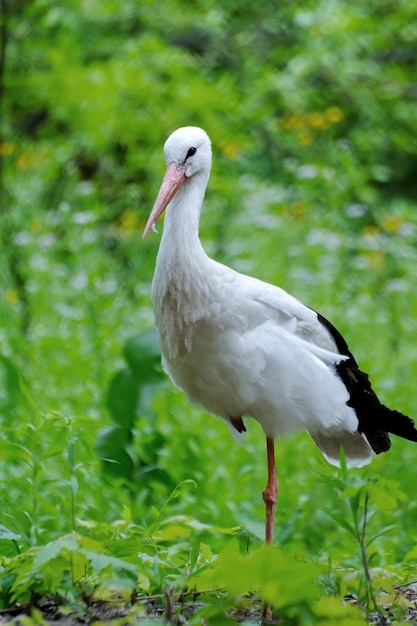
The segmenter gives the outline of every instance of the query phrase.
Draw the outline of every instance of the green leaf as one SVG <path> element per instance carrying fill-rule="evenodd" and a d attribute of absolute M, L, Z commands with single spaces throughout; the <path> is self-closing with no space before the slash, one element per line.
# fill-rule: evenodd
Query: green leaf
<path fill-rule="evenodd" d="M 336 624 L 339 626 L 365 626 L 369 622 L 362 617 L 359 607 L 353 606 L 347 606 L 341 599 L 330 597 L 322 597 L 314 606 L 314 613 L 317 619 L 318 623 L 329 624 Z"/>
<path fill-rule="evenodd" d="M 22 539 L 21 535 L 18 534 L 12 531 L 6 527 L 2 525 L 0 525 L 0 539 L 13 541 L 17 541 Z"/>
<path fill-rule="evenodd" d="M 111 476 L 125 478 L 129 480 L 133 479 L 134 463 L 127 449 L 130 439 L 129 434 L 124 429 L 117 427 L 107 427 L 100 430 L 96 439 L 95 450 L 98 457 L 102 460 L 106 473 Z"/>
<path fill-rule="evenodd" d="M 350 534 L 357 540 L 357 532 L 354 526 L 348 521 L 344 515 L 331 511 L 325 510 L 326 514 L 332 518 L 336 523 L 338 525 L 345 529 Z"/>
<path fill-rule="evenodd" d="M 129 368 L 125 368 L 114 375 L 110 383 L 107 396 L 107 406 L 114 421 L 118 424 L 126 429 L 132 429 L 136 415 L 139 396 L 139 390 L 138 383 L 135 377 Z"/>
<path fill-rule="evenodd" d="M 142 333 L 127 340 L 123 350 L 124 356 L 129 366 L 136 378 L 141 384 L 148 383 L 157 382 L 166 378 L 161 369 L 161 353 L 155 330 L 150 330 Z"/>
<path fill-rule="evenodd" d="M 16 407 L 24 398 L 21 386 L 21 375 L 18 369 L 12 360 L 8 357 L 0 355 L 0 364 L 1 368 L 0 373 L 0 380 L 3 391 L 2 395 L 0 395 L 0 406 L 3 405 L 4 416 L 8 416 L 10 411 L 11 411 L 10 415 L 14 414 Z"/>
<path fill-rule="evenodd" d="M 85 555 L 95 572 L 108 580 L 111 580 L 111 584 L 120 589 L 134 589 L 138 581 L 138 570 L 137 566 L 121 559 L 113 556 L 89 550 L 81 550 L 80 552 Z"/>
<path fill-rule="evenodd" d="M 310 563 L 301 562 L 287 556 L 280 549 L 269 546 L 263 546 L 254 550 L 248 555 L 241 556 L 237 543 L 231 542 L 227 548 L 221 552 L 213 568 L 202 573 L 201 578 L 209 584 L 226 589 L 234 597 L 249 593 L 255 590 L 259 593 L 263 600 L 277 608 L 293 605 L 311 604 L 318 598 L 318 590 L 314 582 L 320 570 L 317 566 Z"/>
<path fill-rule="evenodd" d="M 0 555 L 3 557 L 10 558 L 14 556 L 19 553 L 19 549 L 17 545 L 15 540 L 11 540 L 1 539 L 0 537 Z"/>
<path fill-rule="evenodd" d="M 144 542 L 142 537 L 130 537 L 128 538 L 117 538 L 109 540 L 105 542 L 105 546 L 108 551 L 113 557 L 120 558 L 132 558 L 136 557 L 143 547 Z"/>
<path fill-rule="evenodd" d="M 77 550 L 78 544 L 77 537 L 74 535 L 68 535 L 41 547 L 37 550 L 33 560 L 33 572 L 35 572 L 43 567 L 47 563 L 54 560 L 59 555 L 62 550 L 73 552 Z"/>

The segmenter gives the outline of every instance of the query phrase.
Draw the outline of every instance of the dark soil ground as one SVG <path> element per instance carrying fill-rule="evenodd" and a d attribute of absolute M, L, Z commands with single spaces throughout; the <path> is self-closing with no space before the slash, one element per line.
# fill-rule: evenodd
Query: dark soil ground
<path fill-rule="evenodd" d="M 29 605 L 17 605 L 8 609 L 0 609 L 0 626 L 13 624 L 25 626 L 80 626 L 85 625 L 128 626 L 155 621 L 164 621 L 173 625 L 185 624 L 194 613 L 203 606 L 196 598 L 184 599 L 180 602 L 167 597 L 132 598 L 132 603 L 127 606 L 125 602 L 89 601 L 87 597 L 82 601 L 77 601 L 73 607 L 61 605 L 55 597 L 42 598 L 37 602 Z M 417 626 L 417 581 L 397 587 L 397 598 L 390 597 L 390 602 L 383 606 L 381 613 L 372 613 L 369 617 L 369 626 L 387 626 L 396 624 Z M 253 602 L 248 609 L 235 611 L 230 615 L 237 624 L 247 621 L 262 626 L 286 626 L 277 618 L 268 619 L 264 616 L 262 607 L 259 602 Z M 346 604 L 355 603 L 354 598 L 345 598 Z"/>

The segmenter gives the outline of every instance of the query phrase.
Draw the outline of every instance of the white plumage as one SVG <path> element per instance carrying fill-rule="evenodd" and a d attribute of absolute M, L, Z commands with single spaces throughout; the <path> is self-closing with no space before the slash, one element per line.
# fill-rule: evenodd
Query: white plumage
<path fill-rule="evenodd" d="M 144 232 L 144 238 L 167 207 L 163 233 L 157 258 L 152 288 L 156 324 L 165 368 L 175 384 L 185 392 L 191 401 L 201 404 L 208 411 L 219 416 L 239 431 L 244 430 L 243 416 L 255 418 L 261 425 L 268 440 L 304 427 L 329 461 L 337 465 L 342 445 L 349 464 L 360 466 L 371 461 L 372 449 L 364 432 L 375 437 L 377 443 L 373 447 L 378 452 L 388 449 L 390 440 L 377 424 L 359 428 L 358 411 L 353 398 L 357 399 L 359 386 L 367 411 L 383 407 L 371 389 L 367 376 L 361 372 L 341 336 L 325 319 L 280 288 L 241 274 L 209 258 L 202 248 L 198 234 L 200 212 L 211 169 L 211 145 L 207 134 L 201 128 L 185 127 L 174 132 L 165 143 L 167 172 Z"/>

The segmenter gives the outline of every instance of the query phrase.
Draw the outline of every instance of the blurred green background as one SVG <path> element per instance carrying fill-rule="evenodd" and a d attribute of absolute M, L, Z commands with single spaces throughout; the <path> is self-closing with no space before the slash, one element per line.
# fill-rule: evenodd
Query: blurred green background
<path fill-rule="evenodd" d="M 1 0 L 0 99 L 0 381 L 1 459 L 0 523 L 17 533 L 22 546 L 39 545 L 75 528 L 112 523 L 121 518 L 146 524 L 179 482 L 190 479 L 167 505 L 166 513 L 192 515 L 204 524 L 222 527 L 245 526 L 261 538 L 263 533 L 262 489 L 266 480 L 263 435 L 253 422 L 243 444 L 233 442 L 224 424 L 191 405 L 161 374 L 153 330 L 150 284 L 160 235 L 140 238 L 164 171 L 163 142 L 177 126 L 201 125 L 213 140 L 214 164 L 202 216 L 201 237 L 209 254 L 238 270 L 278 284 L 334 321 L 385 404 L 416 417 L 417 245 L 417 3 L 407 0 L 264 2 L 202 0 L 194 2 L 139 0 Z M 319 555 L 333 549 L 333 560 L 350 560 L 350 548 L 340 544 L 340 530 L 325 511 L 342 506 L 335 491 L 336 470 L 327 466 L 305 433 L 276 443 L 281 486 L 276 540 Z M 392 450 L 357 475 L 364 481 L 383 481 L 375 493 L 375 533 L 387 523 L 397 523 L 399 528 L 379 541 L 378 563 L 394 570 L 416 541 L 415 462 L 417 447 L 396 439 Z"/>

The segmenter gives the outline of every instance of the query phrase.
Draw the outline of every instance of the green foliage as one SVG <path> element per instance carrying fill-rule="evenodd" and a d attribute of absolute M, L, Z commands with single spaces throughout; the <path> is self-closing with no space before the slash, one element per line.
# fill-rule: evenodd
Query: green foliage
<path fill-rule="evenodd" d="M 52 593 L 82 609 L 87 596 L 127 599 L 132 591 L 153 601 L 169 619 L 225 624 L 240 616 L 249 623 L 265 601 L 289 624 L 362 623 L 359 614 L 340 600 L 349 594 L 368 613 L 390 599 L 394 620 L 402 621 L 407 605 L 397 586 L 415 578 L 417 513 L 413 444 L 395 439 L 392 450 L 359 472 L 329 468 L 304 433 L 276 444 L 280 487 L 275 550 L 259 548 L 263 535 L 264 440 L 259 428 L 250 422 L 244 446 L 233 443 L 223 425 L 188 402 L 161 373 L 150 302 L 150 283 L 159 238 L 139 239 L 163 171 L 162 144 L 171 131 L 184 124 L 201 124 L 213 140 L 214 164 L 200 231 L 208 253 L 238 269 L 283 286 L 336 322 L 385 403 L 417 416 L 413 381 L 417 375 L 414 345 L 417 332 L 415 170 L 417 147 L 416 115 L 417 7 L 407 0 L 258 3 L 199 0 L 188 9 L 180 2 L 51 0 L 0 1 L 0 420 L 0 596 L 3 607 Z M 186 588 L 196 593 L 200 604 L 191 615 L 184 604 Z"/>
<path fill-rule="evenodd" d="M 244 605 L 244 598 L 255 591 L 263 601 L 274 608 L 281 619 L 288 624 L 320 624 L 330 623 L 335 620 L 339 623 L 364 624 L 359 611 L 348 609 L 341 603 L 328 598 L 320 598 L 316 580 L 320 573 L 320 567 L 314 563 L 302 562 L 287 555 L 277 548 L 262 546 L 245 555 L 241 555 L 236 545 L 230 543 L 220 555 L 213 568 L 206 570 L 201 577 L 208 585 L 228 589 L 230 595 L 220 606 L 216 616 L 220 616 L 220 611 L 240 603 Z M 213 618 L 213 607 L 204 607 L 196 617 Z"/>
<path fill-rule="evenodd" d="M 110 381 L 107 399 L 107 406 L 114 425 L 103 428 L 99 431 L 96 444 L 96 453 L 103 463 L 103 471 L 111 477 L 118 477 L 125 481 L 132 493 L 136 492 L 139 485 L 145 478 L 149 480 L 152 474 L 159 474 L 157 458 L 159 449 L 164 444 L 164 438 L 158 433 L 154 423 L 155 417 L 151 405 L 152 399 L 161 383 L 166 380 L 160 365 L 160 352 L 155 331 L 147 331 L 126 341 L 124 347 L 124 356 L 128 366 L 118 371 Z M 136 436 L 142 440 L 146 437 L 146 446 L 141 453 L 133 449 L 132 444 Z M 147 418 L 148 422 L 143 425 L 139 423 Z M 163 478 L 169 483 L 169 478 L 165 474 Z M 149 450 L 153 459 L 150 459 Z"/>
<path fill-rule="evenodd" d="M 34 548 L 12 559 L 5 569 L 2 579 L 9 582 L 10 587 L 6 590 L 9 596 L 10 602 L 26 602 L 34 595 L 44 595 L 57 594 L 63 597 L 67 594 L 79 589 L 80 597 L 82 590 L 95 589 L 97 585 L 119 590 L 137 588 L 138 568 L 130 563 L 103 552 L 101 545 L 91 539 L 74 535 L 64 536 L 55 541 L 38 548 Z"/>

